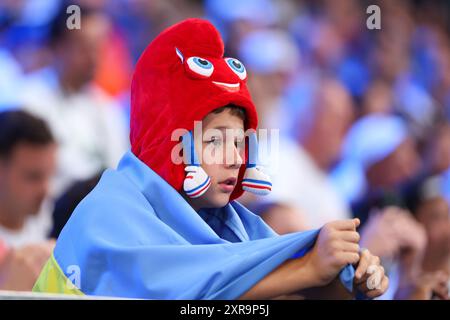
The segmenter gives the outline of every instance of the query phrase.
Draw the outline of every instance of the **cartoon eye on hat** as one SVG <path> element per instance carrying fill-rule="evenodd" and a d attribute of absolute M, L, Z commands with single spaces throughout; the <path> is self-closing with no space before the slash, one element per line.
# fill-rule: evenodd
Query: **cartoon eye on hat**
<path fill-rule="evenodd" d="M 208 60 L 204 58 L 196 56 L 189 57 L 185 62 L 184 56 L 178 48 L 175 48 L 176 53 L 179 58 L 181 62 L 185 67 L 189 74 L 193 75 L 194 77 L 207 78 L 213 74 L 214 70 L 214 65 Z M 239 80 L 245 80 L 247 76 L 246 70 L 242 62 L 237 59 L 233 58 L 223 58 L 229 68 L 241 79 Z"/>
<path fill-rule="evenodd" d="M 207 78 L 211 76 L 214 71 L 214 65 L 208 60 L 201 57 L 194 56 L 190 57 L 185 61 L 184 56 L 178 48 L 175 48 L 176 53 L 179 58 L 181 62 L 185 67 L 186 71 L 190 74 L 196 78 Z"/>
<path fill-rule="evenodd" d="M 214 68 L 213 64 L 209 61 L 205 59 L 198 57 L 191 57 L 186 60 L 187 65 L 191 71 L 192 71 L 202 76 L 207 77 L 211 76 L 214 70 Z"/>
<path fill-rule="evenodd" d="M 247 77 L 247 73 L 245 68 L 243 64 L 237 59 L 233 58 L 225 58 L 225 60 L 227 64 L 231 69 L 234 73 L 236 73 L 241 80 L 243 80 Z"/>

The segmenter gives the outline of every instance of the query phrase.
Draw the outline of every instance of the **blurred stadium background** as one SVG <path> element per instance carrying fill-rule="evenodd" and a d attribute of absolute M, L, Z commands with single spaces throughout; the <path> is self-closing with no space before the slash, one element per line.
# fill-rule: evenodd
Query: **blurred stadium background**
<path fill-rule="evenodd" d="M 331 220 L 359 216 L 364 222 L 364 245 L 383 258 L 393 278 L 393 290 L 386 299 L 436 297 L 435 274 L 442 271 L 448 276 L 450 269 L 450 228 L 448 203 L 450 196 L 450 1 L 391 0 L 367 1 L 345 0 L 111 0 L 0 0 L 0 113 L 23 110 L 45 121 L 58 145 L 55 174 L 40 193 L 20 200 L 26 189 L 5 190 L 13 184 L 0 174 L 0 257 L 0 266 L 10 247 L 27 252 L 42 250 L 45 259 L 48 237 L 56 238 L 76 205 L 95 184 L 103 169 L 114 166 L 129 146 L 128 133 L 131 77 L 136 60 L 151 40 L 165 28 L 188 17 L 208 18 L 219 29 L 225 42 L 226 54 L 242 61 L 248 70 L 250 91 L 258 109 L 261 128 L 280 129 L 279 165 L 274 178 L 274 193 L 269 200 L 248 197 L 241 200 L 259 213 L 280 233 L 316 227 Z M 15 197 L 19 203 L 34 203 L 23 209 L 39 208 L 24 216 L 17 229 L 9 228 L 5 212 L 12 205 L 6 200 Z M 66 29 L 67 6 L 77 4 L 81 10 L 81 30 Z M 367 6 L 378 5 L 381 13 L 381 29 L 369 30 L 366 24 L 368 17 Z M 34 272 L 26 284 L 0 284 L 0 288 L 27 290 L 38 272 Z M 433 294 L 413 296 L 425 287 L 434 287 Z M 0 121 L 0 134 L 8 135 L 7 120 Z M 28 263 L 38 270 L 41 258 Z"/>

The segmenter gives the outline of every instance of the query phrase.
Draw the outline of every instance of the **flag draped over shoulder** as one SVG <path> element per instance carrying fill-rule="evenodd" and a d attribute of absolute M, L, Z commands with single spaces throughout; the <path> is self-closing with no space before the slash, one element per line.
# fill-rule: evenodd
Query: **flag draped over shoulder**
<path fill-rule="evenodd" d="M 281 236 L 274 233 L 262 220 L 234 200 L 222 209 L 229 221 L 228 226 L 241 241 L 233 242 L 222 239 L 183 198 L 176 190 L 129 151 L 122 159 L 117 170 L 106 170 L 96 187 L 78 206 L 59 237 L 53 255 L 42 272 L 33 291 L 156 299 L 236 299 L 287 259 L 304 254 L 313 245 L 319 230 L 295 233 Z M 340 277 L 344 285 L 351 290 L 354 271 L 353 267 L 349 266 L 342 270 Z M 78 287 L 67 285 L 69 279 Z"/>

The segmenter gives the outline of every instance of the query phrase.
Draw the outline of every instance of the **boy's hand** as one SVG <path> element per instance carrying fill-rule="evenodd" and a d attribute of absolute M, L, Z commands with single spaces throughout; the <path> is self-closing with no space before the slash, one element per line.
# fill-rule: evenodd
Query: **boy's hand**
<path fill-rule="evenodd" d="M 320 232 L 317 240 L 313 248 L 305 257 L 307 257 L 307 263 L 310 268 L 311 272 L 314 276 L 316 286 L 323 286 L 327 285 L 338 275 L 342 268 L 349 264 L 355 264 L 360 260 L 359 251 L 359 246 L 358 244 L 360 237 L 356 229 L 360 223 L 359 219 L 354 219 L 350 220 L 343 220 L 331 222 L 324 225 Z"/>
<path fill-rule="evenodd" d="M 386 292 L 389 284 L 389 280 L 384 272 L 384 268 L 381 266 L 379 257 L 372 255 L 367 249 L 361 250 L 360 259 L 356 268 L 354 281 L 354 285 L 358 291 L 362 292 L 366 296 L 369 298 L 374 298 L 379 296 Z"/>

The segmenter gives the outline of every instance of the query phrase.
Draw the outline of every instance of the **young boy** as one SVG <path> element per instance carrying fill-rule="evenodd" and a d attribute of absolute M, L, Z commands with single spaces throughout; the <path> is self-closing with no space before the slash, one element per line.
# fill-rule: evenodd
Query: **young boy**
<path fill-rule="evenodd" d="M 35 286 L 34 291 L 158 299 L 202 299 L 273 298 L 300 293 L 308 296 L 306 289 L 325 287 L 321 296 L 338 293 L 338 297 L 349 296 L 341 288 L 352 290 L 353 285 L 369 297 L 379 296 L 387 289 L 388 281 L 378 259 L 365 250 L 359 251 L 358 220 L 339 221 L 326 225 L 320 230 L 278 236 L 262 220 L 235 201 L 245 190 L 261 194 L 271 190 L 270 179 L 257 168 L 256 139 L 257 114 L 246 86 L 246 69 L 237 59 L 223 57 L 223 43 L 217 31 L 209 22 L 198 19 L 189 19 L 167 29 L 152 42 L 138 61 L 132 84 L 131 151 L 124 156 L 116 170 L 107 170 L 94 190 L 80 203 L 59 237 L 55 250 Z M 244 145 L 244 129 L 249 143 Z"/>

